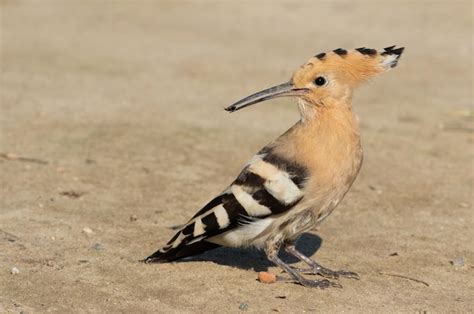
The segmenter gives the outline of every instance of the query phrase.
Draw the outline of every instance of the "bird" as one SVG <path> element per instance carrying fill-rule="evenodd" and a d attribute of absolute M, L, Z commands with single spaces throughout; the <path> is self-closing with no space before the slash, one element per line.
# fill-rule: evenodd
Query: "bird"
<path fill-rule="evenodd" d="M 352 109 L 353 93 L 362 83 L 397 66 L 405 47 L 390 46 L 379 50 L 363 47 L 350 50 L 339 48 L 329 52 L 318 53 L 298 68 L 288 82 L 268 88 L 244 98 L 225 108 L 228 112 L 234 112 L 258 103 L 279 97 L 295 97 L 301 117 L 291 128 L 257 152 L 245 165 L 237 177 L 225 190 L 210 201 L 185 223 L 165 245 L 144 260 L 147 264 L 171 262 L 222 246 L 229 247 L 255 247 L 264 251 L 268 259 L 288 274 L 289 278 L 277 276 L 278 281 L 290 281 L 306 287 L 325 288 L 342 286 L 332 280 L 341 277 L 359 279 L 355 272 L 342 270 L 334 271 L 324 267 L 298 250 L 295 245 L 296 240 L 304 233 L 318 226 L 336 207 L 346 195 L 357 176 L 362 165 L 363 155 L 359 133 L 358 120 Z M 278 256 L 282 250 L 308 265 L 308 269 L 293 268 Z M 315 280 L 307 278 L 306 273 L 324 277 Z"/>

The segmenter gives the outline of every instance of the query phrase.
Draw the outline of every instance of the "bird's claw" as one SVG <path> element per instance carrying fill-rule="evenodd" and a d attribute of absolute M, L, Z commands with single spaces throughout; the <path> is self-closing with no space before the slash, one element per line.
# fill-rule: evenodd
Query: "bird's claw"
<path fill-rule="evenodd" d="M 322 289 L 334 287 L 332 288 L 342 288 L 342 286 L 341 284 L 332 282 L 326 279 L 320 280 L 310 280 L 306 279 L 301 281 L 298 283 L 306 287 L 318 288 Z"/>
<path fill-rule="evenodd" d="M 328 269 L 322 268 L 324 269 L 315 270 L 317 274 L 327 278 L 337 279 L 341 277 L 346 278 L 359 280 L 360 279 L 358 274 L 354 272 L 345 270 L 333 271 Z"/>
<path fill-rule="evenodd" d="M 358 274 L 354 272 L 350 271 L 343 270 L 335 271 L 325 268 L 321 267 L 315 267 L 313 268 L 305 269 L 301 269 L 295 268 L 296 271 L 304 274 L 319 275 L 320 275 L 326 278 L 335 279 L 339 279 L 340 277 L 358 280 L 360 279 Z"/>
<path fill-rule="evenodd" d="M 300 279 L 300 280 L 288 278 L 287 277 L 277 276 L 277 281 L 280 282 L 290 282 L 299 284 L 305 287 L 317 288 L 321 289 L 332 288 L 342 288 L 342 284 L 332 282 L 326 279 L 320 280 L 311 280 L 303 278 Z"/>

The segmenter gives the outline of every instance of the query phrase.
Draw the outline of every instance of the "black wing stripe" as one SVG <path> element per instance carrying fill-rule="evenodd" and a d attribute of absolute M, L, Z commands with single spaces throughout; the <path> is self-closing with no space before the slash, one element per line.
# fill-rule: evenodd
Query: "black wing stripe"
<path fill-rule="evenodd" d="M 191 218 L 191 220 L 203 214 L 217 206 L 223 203 L 223 200 L 228 194 L 225 194 L 225 193 L 218 196 L 213 199 L 200 210 Z"/>
<path fill-rule="evenodd" d="M 293 161 L 290 161 L 280 156 L 269 151 L 263 158 L 263 162 L 264 161 L 271 164 L 277 167 L 277 168 L 286 172 L 289 174 L 291 179 L 300 189 L 304 187 L 304 184 L 309 174 L 307 168 L 300 165 Z"/>
<path fill-rule="evenodd" d="M 215 198 L 209 203 L 197 214 L 191 219 L 190 223 L 180 231 L 176 233 L 173 237 L 167 244 L 171 247 L 182 233 L 184 237 L 181 241 L 180 245 L 184 245 L 196 238 L 193 235 L 195 230 L 196 224 L 195 218 L 203 214 L 203 218 L 198 218 L 204 225 L 205 233 L 198 236 L 207 238 L 233 228 L 237 225 L 241 216 L 248 215 L 243 206 L 238 202 L 233 194 L 224 194 Z M 213 209 L 222 204 L 226 211 L 230 224 L 223 229 L 219 224 Z M 208 211 L 210 212 L 206 215 L 204 214 Z"/>
<path fill-rule="evenodd" d="M 232 229 L 239 225 L 242 216 L 248 215 L 245 209 L 237 200 L 233 194 L 226 194 L 222 199 L 222 204 L 228 216 L 230 222 L 229 225 L 221 229 L 216 219 L 216 228 L 206 228 L 206 232 L 202 235 L 205 238 L 209 238 L 227 231 Z M 203 223 L 206 224 L 205 219 L 207 217 L 202 218 Z M 212 215 L 216 218 L 215 214 L 213 212 Z"/>
<path fill-rule="evenodd" d="M 167 243 L 167 245 L 172 245 L 174 241 L 178 238 L 181 232 L 181 231 L 177 232 Z"/>
<path fill-rule="evenodd" d="M 224 200 L 223 205 L 223 206 L 226 210 L 229 217 L 230 222 L 231 222 L 229 226 L 227 228 L 231 227 L 236 225 L 240 217 L 244 215 L 248 215 L 245 209 L 237 200 L 233 194 L 229 194 L 229 196 L 228 194 Z"/>
<path fill-rule="evenodd" d="M 212 212 L 205 216 L 201 219 L 205 226 L 205 230 L 206 232 L 214 230 L 221 228 L 220 227 L 218 223 L 216 215 Z"/>
<path fill-rule="evenodd" d="M 259 204 L 268 208 L 271 210 L 272 214 L 278 214 L 288 210 L 290 205 L 286 205 L 278 200 L 267 191 L 264 186 L 266 180 L 257 174 L 245 170 L 239 175 L 238 179 L 234 183 L 242 186 L 251 187 L 253 191 L 249 191 L 249 192 L 253 199 L 259 203 Z M 255 218 L 265 218 L 271 215 L 260 215 Z"/>
<path fill-rule="evenodd" d="M 191 235 L 193 233 L 194 229 L 194 223 L 187 225 L 181 232 L 185 235 Z"/>
<path fill-rule="evenodd" d="M 272 214 L 278 214 L 286 211 L 294 205 L 290 204 L 292 205 L 286 205 L 282 203 L 274 197 L 268 192 L 264 189 L 260 189 L 253 193 L 252 196 L 259 204 L 268 208 L 272 211 Z"/>
<path fill-rule="evenodd" d="M 242 171 L 238 177 L 234 182 L 234 184 L 252 187 L 261 187 L 265 184 L 265 179 L 258 175 L 249 171 L 248 172 L 248 167 Z"/>

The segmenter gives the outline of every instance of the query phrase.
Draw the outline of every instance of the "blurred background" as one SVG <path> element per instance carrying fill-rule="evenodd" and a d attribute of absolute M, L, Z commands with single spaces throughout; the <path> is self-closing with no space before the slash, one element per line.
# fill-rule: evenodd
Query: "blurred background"
<path fill-rule="evenodd" d="M 291 312 L 312 311 L 470 311 L 473 307 L 473 155 L 473 1 L 102 1 L 0 0 L 0 98 L 0 311 L 150 311 L 177 312 L 254 310 Z M 397 68 L 362 87 L 354 97 L 354 108 L 360 119 L 365 158 L 361 174 L 343 203 L 317 232 L 322 244 L 315 257 L 324 265 L 356 271 L 363 277 L 360 281 L 343 281 L 344 290 L 311 290 L 295 285 L 263 285 L 255 281 L 256 273 L 244 266 L 266 264 L 260 254 L 246 250 L 219 250 L 198 262 L 148 266 L 137 263 L 167 241 L 174 226 L 191 217 L 196 210 L 233 180 L 244 163 L 260 148 L 290 127 L 300 117 L 293 101 L 284 98 L 230 114 L 222 108 L 253 92 L 287 81 L 295 69 L 313 55 L 339 48 L 369 47 L 378 49 L 395 44 L 406 48 Z"/>

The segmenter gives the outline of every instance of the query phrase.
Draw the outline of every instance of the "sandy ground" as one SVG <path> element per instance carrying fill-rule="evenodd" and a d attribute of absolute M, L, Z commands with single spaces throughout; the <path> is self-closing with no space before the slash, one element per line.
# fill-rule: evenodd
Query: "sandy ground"
<path fill-rule="evenodd" d="M 66 1 L 4 1 L 0 2 L 1 15 L 0 282 L 0 311 L 27 312 L 247 312 L 470 312 L 474 310 L 473 145 L 472 1 L 416 1 L 320 2 L 238 2 Z M 266 285 L 256 281 L 258 270 L 279 271 L 254 250 L 219 249 L 187 262 L 150 266 L 138 262 L 163 244 L 175 232 L 170 227 L 183 223 L 202 205 L 231 182 L 249 157 L 299 118 L 295 104 L 288 100 L 277 100 L 230 115 L 221 108 L 250 93 L 288 80 L 293 70 L 313 54 L 341 47 L 383 47 L 394 44 L 408 47 L 399 67 L 360 89 L 353 102 L 360 119 L 366 161 L 359 177 L 339 209 L 313 234 L 306 234 L 300 243 L 302 249 L 327 266 L 358 271 L 362 280 L 339 280 L 344 289 L 309 289 L 293 284 Z M 20 273 L 10 274 L 15 266 Z"/>

